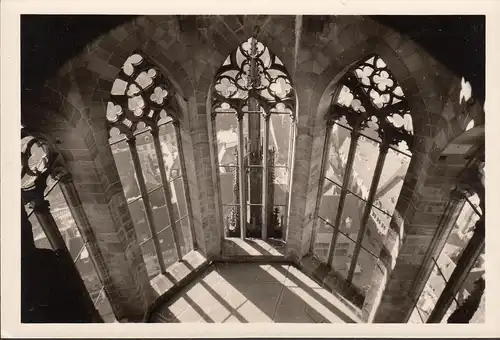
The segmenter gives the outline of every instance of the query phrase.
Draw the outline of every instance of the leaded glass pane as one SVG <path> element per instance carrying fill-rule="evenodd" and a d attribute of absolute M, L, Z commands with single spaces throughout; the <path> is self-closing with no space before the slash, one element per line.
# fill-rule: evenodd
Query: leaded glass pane
<path fill-rule="evenodd" d="M 480 218 L 466 201 L 455 223 L 437 260 L 445 274 L 449 277 L 449 276 L 455 267 L 463 251 L 473 234 L 473 231 L 476 223 Z"/>
<path fill-rule="evenodd" d="M 158 161 L 155 149 L 154 147 L 153 138 L 149 131 L 141 134 L 136 137 L 136 146 L 139 157 L 147 191 L 151 190 L 157 187 L 162 184 L 159 169 Z"/>
<path fill-rule="evenodd" d="M 341 187 L 326 179 L 325 180 L 323 188 L 322 193 L 318 215 L 325 220 L 334 226 L 337 213 L 338 205 L 341 193 Z"/>
<path fill-rule="evenodd" d="M 288 172 L 286 168 L 269 167 L 269 181 L 270 185 L 268 191 L 268 200 L 275 205 L 286 205 L 286 198 L 288 187 Z"/>
<path fill-rule="evenodd" d="M 477 211 L 478 209 L 479 214 L 482 214 L 482 211 L 480 207 L 480 199 L 476 192 L 475 194 L 469 197 L 468 198 L 468 203 L 472 205 Z"/>
<path fill-rule="evenodd" d="M 165 267 L 167 268 L 178 260 L 178 258 L 173 235 L 172 228 L 169 227 L 158 234 L 158 241 L 160 246 L 160 250 L 163 256 L 163 259 L 165 263 Z M 180 222 L 176 222 L 176 227 L 179 231 L 181 227 Z"/>
<path fill-rule="evenodd" d="M 380 179 L 374 200 L 374 205 L 390 215 L 393 213 L 409 166 L 410 161 L 410 157 L 403 154 L 392 149 L 389 149 L 387 153 Z"/>
<path fill-rule="evenodd" d="M 355 240 L 357 238 L 359 230 L 361 226 L 361 221 L 365 207 L 366 203 L 362 200 L 351 193 L 349 191 L 346 195 L 346 197 L 339 226 L 341 232 L 345 234 L 351 238 Z"/>
<path fill-rule="evenodd" d="M 238 171 L 239 171 L 237 167 L 219 167 L 219 176 L 220 180 L 221 196 L 222 204 L 237 204 L 239 201 L 239 187 L 238 182 L 239 180 L 238 175 Z"/>
<path fill-rule="evenodd" d="M 372 207 L 370 213 L 367 223 L 366 231 L 362 241 L 362 246 L 372 253 L 375 254 L 379 254 L 389 228 L 391 220 L 390 216 L 381 211 L 376 208 Z"/>
<path fill-rule="evenodd" d="M 426 322 L 444 288 L 446 284 L 445 280 L 438 270 L 436 266 L 434 265 L 430 276 L 417 302 L 417 307 L 424 323 Z"/>
<path fill-rule="evenodd" d="M 240 205 L 223 205 L 222 207 L 223 215 L 223 219 L 224 229 L 226 237 L 240 237 Z"/>
<path fill-rule="evenodd" d="M 474 299 L 478 305 L 478 308 L 473 315 L 469 323 L 484 323 L 485 313 L 485 307 L 484 300 L 485 294 L 484 289 L 485 281 L 484 283 L 485 265 L 485 255 L 484 250 L 481 254 L 471 270 L 467 275 L 455 298 L 457 303 L 453 304 L 448 310 L 446 315 L 442 320 L 443 323 L 452 321 L 456 315 L 452 315 L 457 307 L 463 305 L 467 300 L 470 305 Z M 448 321 L 448 317 L 453 319 Z"/>
<path fill-rule="evenodd" d="M 337 241 L 335 246 L 335 250 L 332 263 L 332 267 L 342 278 L 346 279 L 350 267 L 353 254 L 355 246 L 355 242 L 343 235 L 339 233 L 337 237 Z"/>
<path fill-rule="evenodd" d="M 367 293 L 372 283 L 373 274 L 376 269 L 377 263 L 377 258 L 361 247 L 354 271 L 352 283 L 357 287 L 365 294 Z"/>
<path fill-rule="evenodd" d="M 330 225 L 321 219 L 318 218 L 316 222 L 316 230 L 313 248 L 314 255 L 316 255 L 321 261 L 325 263 L 327 262 L 329 250 L 333 235 L 334 230 L 333 226 Z"/>
<path fill-rule="evenodd" d="M 215 119 L 215 124 L 217 139 L 218 161 L 219 165 L 236 165 L 238 162 L 238 155 L 237 151 L 238 147 L 238 122 L 236 116 L 232 114 L 218 114 Z"/>
<path fill-rule="evenodd" d="M 181 249 L 181 253 L 183 257 L 184 256 L 188 253 L 193 250 L 193 238 L 189 225 L 189 220 L 187 216 L 176 222 L 176 224 L 177 232 L 179 236 L 179 244 Z"/>
<path fill-rule="evenodd" d="M 187 207 L 184 192 L 184 188 L 183 179 L 184 178 L 180 177 L 169 183 L 170 186 L 171 200 L 173 208 L 174 220 L 178 221 L 177 220 L 183 217 L 187 214 Z"/>
<path fill-rule="evenodd" d="M 181 169 L 179 157 L 179 153 L 175 129 L 172 123 L 168 123 L 159 127 L 159 137 L 161 145 L 162 155 L 165 167 L 167 177 L 167 181 L 177 177 L 181 175 Z"/>
<path fill-rule="evenodd" d="M 409 320 L 408 323 L 421 323 L 423 322 L 421 318 L 420 314 L 417 308 L 414 308 Z"/>
<path fill-rule="evenodd" d="M 260 238 L 262 231 L 262 219 L 263 205 L 251 205 L 247 204 L 247 211 L 246 215 L 247 219 L 247 237 Z"/>
<path fill-rule="evenodd" d="M 285 213 L 285 205 L 275 205 L 269 207 L 268 213 L 269 217 L 267 222 L 268 226 L 268 237 L 273 238 L 280 239 L 284 237 L 283 233 L 284 229 Z"/>
<path fill-rule="evenodd" d="M 129 147 L 126 141 L 121 141 L 121 142 L 111 145 L 111 148 L 115 162 L 122 185 L 125 196 L 128 202 L 140 197 L 140 193 L 130 152 Z"/>
<path fill-rule="evenodd" d="M 151 233 L 147 221 L 144 207 L 144 203 L 142 199 L 133 202 L 129 204 L 129 208 L 132 219 L 137 235 L 139 243 L 143 242 L 151 237 Z"/>
<path fill-rule="evenodd" d="M 344 179 L 349 149 L 351 142 L 351 131 L 337 124 L 334 124 L 331 131 L 328 157 L 327 162 L 325 165 L 325 176 L 341 186 Z"/>
<path fill-rule="evenodd" d="M 170 224 L 169 216 L 166 204 L 164 191 L 162 187 L 149 195 L 150 203 L 156 230 L 159 231 L 167 226 L 171 225 Z"/>
<path fill-rule="evenodd" d="M 275 150 L 274 159 L 274 165 L 288 166 L 289 160 L 290 139 L 292 124 L 289 114 L 271 114 L 269 121 L 269 147 Z"/>
<path fill-rule="evenodd" d="M 154 246 L 153 241 L 149 240 L 140 246 L 142 252 L 147 272 L 150 279 L 156 276 L 160 273 L 160 267 L 158 262 L 158 258 Z"/>
<path fill-rule="evenodd" d="M 349 183 L 349 190 L 366 200 L 368 196 L 373 178 L 376 165 L 379 153 L 379 145 L 376 143 L 361 135 L 358 140 L 358 141 Z M 345 146 L 345 150 L 340 151 L 348 155 L 348 146 Z"/>

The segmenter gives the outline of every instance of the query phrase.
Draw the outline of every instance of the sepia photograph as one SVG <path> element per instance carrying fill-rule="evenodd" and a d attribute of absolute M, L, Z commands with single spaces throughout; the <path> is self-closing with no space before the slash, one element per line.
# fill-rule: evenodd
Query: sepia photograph
<path fill-rule="evenodd" d="M 486 260 L 485 149 L 485 15 L 209 14 L 52 14 L 48 13 L 19 15 L 20 126 L 21 152 L 20 227 L 10 226 L 19 236 L 17 265 L 20 269 L 19 320 L 20 324 L 108 324 L 187 323 L 189 329 L 203 323 L 284 324 L 485 324 L 488 289 L 495 289 L 486 278 Z M 13 138 L 9 147 L 17 151 Z"/>

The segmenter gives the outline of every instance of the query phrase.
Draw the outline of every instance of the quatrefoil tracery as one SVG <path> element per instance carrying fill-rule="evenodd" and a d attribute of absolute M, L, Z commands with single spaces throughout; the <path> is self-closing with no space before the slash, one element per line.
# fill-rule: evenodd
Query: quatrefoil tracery
<path fill-rule="evenodd" d="M 122 70 L 113 84 L 111 91 L 111 99 L 108 103 L 107 108 L 107 120 L 109 124 L 110 135 L 113 128 L 113 135 L 117 130 L 129 137 L 144 127 L 156 128 L 159 122 L 164 120 L 166 115 L 170 115 L 171 111 L 175 111 L 173 96 L 173 91 L 169 90 L 169 83 L 156 66 L 139 53 L 135 53 L 128 58 L 123 65 Z"/>
<path fill-rule="evenodd" d="M 255 98 L 266 114 L 272 112 L 289 113 L 293 112 L 294 100 L 293 86 L 289 76 L 281 60 L 276 56 L 265 46 L 256 39 L 251 37 L 237 48 L 224 62 L 219 70 L 214 84 L 213 97 L 213 112 L 241 112 L 244 106 L 248 104 L 248 98 Z"/>
<path fill-rule="evenodd" d="M 336 96 L 334 96 L 330 114 L 330 121 L 338 123 L 350 129 L 358 130 L 363 134 L 377 141 L 385 141 L 403 151 L 411 150 L 413 139 L 413 122 L 411 114 L 407 107 L 405 97 L 402 89 L 388 68 L 386 63 L 378 56 L 371 56 L 359 64 L 341 80 L 341 86 Z"/>

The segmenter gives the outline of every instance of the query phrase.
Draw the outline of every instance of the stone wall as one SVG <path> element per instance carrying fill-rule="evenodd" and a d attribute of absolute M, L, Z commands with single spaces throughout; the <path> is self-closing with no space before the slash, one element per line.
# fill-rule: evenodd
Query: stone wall
<path fill-rule="evenodd" d="M 111 86 L 123 63 L 133 52 L 139 50 L 158 65 L 176 89 L 182 107 L 179 118 L 191 200 L 195 237 L 201 253 L 209 259 L 216 259 L 221 255 L 222 226 L 219 222 L 215 169 L 211 160 L 214 145 L 209 137 L 210 107 L 209 94 L 214 76 L 227 55 L 252 34 L 279 57 L 292 76 L 297 98 L 297 121 L 285 257 L 298 262 L 310 249 L 325 133 L 325 115 L 336 83 L 352 64 L 374 52 L 382 57 L 402 86 L 414 117 L 415 145 L 412 159 L 396 209 L 398 221 L 393 221 L 392 227 L 397 239 L 381 256 L 379 277 L 388 285 L 374 285 L 365 302 L 366 315 L 378 322 L 400 322 L 411 307 L 406 294 L 434 234 L 456 174 L 464 164 L 451 159 L 439 160 L 441 150 L 453 139 L 462 133 L 471 118 L 479 125 L 484 123 L 484 114 L 478 103 L 470 107 L 459 103 L 460 75 L 454 75 L 414 42 L 365 16 L 323 16 L 319 19 L 307 16 L 262 16 L 144 16 L 118 27 L 89 44 L 81 53 L 70 60 L 53 76 L 30 102 L 23 103 L 22 118 L 25 125 L 46 135 L 58 146 L 73 177 L 104 257 L 101 262 L 108 268 L 110 284 L 117 295 L 109 297 L 122 317 L 141 314 L 154 298 L 147 276 L 122 188 L 108 142 L 105 114 Z"/>

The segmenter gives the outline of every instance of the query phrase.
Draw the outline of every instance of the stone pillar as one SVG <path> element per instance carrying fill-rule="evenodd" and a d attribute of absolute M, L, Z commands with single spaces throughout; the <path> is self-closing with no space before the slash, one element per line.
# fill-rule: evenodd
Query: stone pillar
<path fill-rule="evenodd" d="M 191 197 L 189 189 L 188 179 L 184 154 L 184 150 L 181 136 L 181 132 L 179 124 L 177 121 L 173 121 L 178 150 L 179 155 L 178 156 L 180 163 L 182 177 L 184 188 L 184 193 L 186 201 L 189 224 L 193 245 L 193 250 L 198 250 L 198 243 L 197 238 L 195 233 L 193 215 L 193 210 Z"/>
<path fill-rule="evenodd" d="M 58 169 L 54 176 L 58 182 L 61 190 L 72 216 L 81 235 L 95 270 L 102 285 L 114 313 L 115 307 L 121 303 L 120 300 L 110 293 L 113 289 L 113 284 L 110 278 L 109 271 L 105 263 L 103 255 L 97 244 L 97 240 L 89 220 L 74 184 L 71 175 L 64 169 Z"/>
<path fill-rule="evenodd" d="M 44 194 L 46 186 L 46 182 L 47 174 L 38 176 L 36 180 L 33 188 L 28 190 L 22 191 L 23 198 L 33 210 L 46 236 L 50 243 L 52 248 L 60 258 L 65 267 L 68 271 L 68 277 L 75 277 L 70 282 L 76 283 L 76 293 L 81 294 L 83 307 L 91 317 L 94 322 L 102 322 L 102 319 L 97 311 L 81 277 L 75 265 L 71 255 L 66 246 L 64 239 L 60 233 L 57 225 L 51 213 L 49 201 L 45 199 Z"/>

